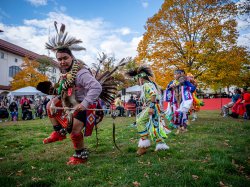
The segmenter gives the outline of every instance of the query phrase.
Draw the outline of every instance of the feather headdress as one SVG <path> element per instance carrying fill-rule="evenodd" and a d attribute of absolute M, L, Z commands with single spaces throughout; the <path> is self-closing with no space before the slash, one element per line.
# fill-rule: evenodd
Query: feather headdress
<path fill-rule="evenodd" d="M 146 66 L 139 66 L 141 67 L 137 67 L 128 71 L 127 73 L 126 71 L 126 75 L 129 75 L 127 76 L 137 78 L 144 77 L 153 77 L 153 73 L 151 69 L 152 68 L 150 68 Z"/>
<path fill-rule="evenodd" d="M 95 76 L 98 81 L 102 86 L 102 91 L 100 95 L 100 98 L 105 102 L 111 104 L 114 100 L 114 96 L 117 90 L 117 85 L 115 84 L 114 83 L 115 78 L 112 76 L 114 72 L 115 72 L 121 67 L 122 67 L 128 63 L 131 59 L 129 58 L 123 58 L 114 69 L 110 70 L 112 71 L 107 71 L 102 74 L 96 74 L 96 76 Z"/>
<path fill-rule="evenodd" d="M 61 31 L 58 31 L 57 24 L 56 20 L 54 23 L 55 29 L 57 33 L 57 35 L 51 38 L 50 38 L 48 43 L 46 43 L 46 49 L 48 49 L 54 52 L 55 52 L 61 49 L 66 49 L 66 48 L 70 50 L 75 51 L 85 50 L 85 48 L 78 45 L 80 43 L 82 43 L 82 41 L 73 37 L 68 36 L 68 34 L 69 33 L 65 32 L 65 25 L 63 24 L 61 25 L 60 30 Z"/>

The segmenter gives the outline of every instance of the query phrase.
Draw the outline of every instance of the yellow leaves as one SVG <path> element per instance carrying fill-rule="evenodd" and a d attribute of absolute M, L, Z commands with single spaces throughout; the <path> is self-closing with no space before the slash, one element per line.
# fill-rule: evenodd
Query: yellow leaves
<path fill-rule="evenodd" d="M 240 49 L 237 45 L 236 41 L 237 37 L 235 20 L 230 16 L 235 14 L 235 4 L 224 3 L 223 5 L 216 1 L 206 0 L 202 1 L 180 0 L 178 1 L 170 0 L 164 2 L 158 13 L 148 20 L 145 28 L 147 29 L 137 48 L 138 54 L 136 58 L 136 63 L 145 63 L 150 64 L 154 72 L 156 82 L 163 87 L 169 82 L 173 70 L 179 68 L 192 72 L 198 80 L 202 80 L 206 84 L 210 84 L 213 82 L 220 83 L 220 85 L 236 83 L 236 78 L 241 73 L 242 67 L 242 62 L 247 63 L 245 59 L 248 55 L 245 49 Z"/>
<path fill-rule="evenodd" d="M 46 81 L 48 80 L 48 77 L 38 72 L 36 69 L 39 65 L 38 62 L 29 60 L 28 58 L 24 58 L 24 61 L 22 65 L 20 65 L 24 68 L 14 76 L 12 81 L 11 82 L 11 89 L 14 90 L 18 89 L 23 87 L 30 86 L 36 87 L 39 82 Z"/>

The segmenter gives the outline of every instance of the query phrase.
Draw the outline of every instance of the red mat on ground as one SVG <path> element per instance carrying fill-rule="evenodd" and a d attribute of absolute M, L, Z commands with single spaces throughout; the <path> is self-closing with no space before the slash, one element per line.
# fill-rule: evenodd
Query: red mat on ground
<path fill-rule="evenodd" d="M 231 98 L 214 98 L 210 99 L 203 99 L 203 101 L 205 105 L 206 106 L 202 106 L 201 109 L 202 110 L 221 110 L 221 107 L 226 104 L 230 102 L 231 100 Z M 164 109 L 168 108 L 167 107 L 167 102 L 164 102 Z"/>

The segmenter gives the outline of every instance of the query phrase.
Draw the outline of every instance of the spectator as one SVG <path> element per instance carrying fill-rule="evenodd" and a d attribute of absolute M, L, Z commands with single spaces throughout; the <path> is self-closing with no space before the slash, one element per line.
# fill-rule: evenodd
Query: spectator
<path fill-rule="evenodd" d="M 102 100 L 100 98 L 100 104 L 103 110 L 105 117 L 108 113 L 108 109 L 106 103 Z"/>
<path fill-rule="evenodd" d="M 7 107 L 9 103 L 9 101 L 7 97 L 6 96 L 3 98 L 4 106 L 6 106 Z"/>
<path fill-rule="evenodd" d="M 136 101 L 133 96 L 132 94 L 131 96 L 127 103 L 130 104 L 134 105 L 136 109 Z M 131 111 L 129 110 L 128 109 L 127 114 L 130 118 L 131 116 Z"/>
<path fill-rule="evenodd" d="M 143 104 L 139 97 L 137 95 L 135 99 L 136 101 L 136 115 L 138 115 L 142 110 Z"/>
<path fill-rule="evenodd" d="M 241 102 L 244 106 L 245 112 L 243 116 L 245 119 L 250 119 L 250 94 L 247 90 L 247 88 L 244 88 L 244 93 L 242 102 Z"/>
<path fill-rule="evenodd" d="M 40 118 L 41 120 L 43 117 L 44 109 L 42 100 L 40 99 L 41 100 L 36 100 L 34 108 L 35 108 L 35 116 Z"/>
<path fill-rule="evenodd" d="M 246 104 L 246 114 L 245 119 L 246 119 L 250 120 L 250 104 Z"/>
<path fill-rule="evenodd" d="M 234 90 L 234 94 L 232 96 L 231 102 L 230 102 L 222 107 L 223 117 L 227 117 L 229 114 L 229 109 L 233 107 L 233 106 L 241 96 L 241 93 L 240 88 L 239 90 L 238 88 Z"/>
<path fill-rule="evenodd" d="M 43 103 L 43 107 L 45 112 L 45 116 L 47 116 L 47 112 L 46 108 L 47 104 L 50 100 L 49 98 L 46 97 L 48 96 L 44 96 Z"/>
<path fill-rule="evenodd" d="M 228 96 L 228 98 L 232 98 L 233 94 L 233 92 L 231 91 L 229 91 Z"/>
<path fill-rule="evenodd" d="M 9 109 L 11 116 L 11 120 L 13 121 L 17 121 L 18 119 L 18 106 L 16 102 L 14 101 L 9 105 Z"/>
<path fill-rule="evenodd" d="M 8 110 L 7 109 L 7 105 L 3 102 L 5 101 L 1 101 L 0 106 L 0 122 L 2 122 L 2 119 L 8 118 L 9 116 Z M 5 121 L 7 121 L 6 119 Z"/>
<path fill-rule="evenodd" d="M 115 104 L 116 110 L 119 110 L 119 115 L 117 116 L 124 116 L 124 107 L 122 105 L 121 97 L 119 94 L 115 100 Z"/>
<path fill-rule="evenodd" d="M 27 98 L 29 102 L 29 104 L 34 104 L 34 99 L 31 95 L 29 98 Z"/>
<path fill-rule="evenodd" d="M 32 118 L 32 114 L 31 107 L 27 100 L 23 103 L 23 104 L 21 108 L 22 108 L 22 119 L 25 120 L 31 120 Z"/>
<path fill-rule="evenodd" d="M 129 101 L 128 99 L 128 103 L 135 104 L 136 104 L 136 100 L 134 99 L 133 95 L 131 95 Z"/>
<path fill-rule="evenodd" d="M 135 97 L 136 105 L 136 116 L 142 111 L 143 105 L 142 101 L 138 98 L 140 97 L 138 96 Z M 131 126 L 136 126 L 136 121 L 132 123 Z"/>
<path fill-rule="evenodd" d="M 250 104 L 250 93 L 247 92 L 247 88 L 242 88 L 241 91 L 242 92 L 241 97 L 234 105 L 232 108 L 232 113 L 233 114 L 229 115 L 235 118 L 238 118 L 238 116 L 244 116 L 244 115 L 246 111 L 246 105 Z"/>
<path fill-rule="evenodd" d="M 29 99 L 25 96 L 24 95 L 21 99 L 20 103 L 21 107 L 25 102 L 26 100 L 29 104 Z"/>

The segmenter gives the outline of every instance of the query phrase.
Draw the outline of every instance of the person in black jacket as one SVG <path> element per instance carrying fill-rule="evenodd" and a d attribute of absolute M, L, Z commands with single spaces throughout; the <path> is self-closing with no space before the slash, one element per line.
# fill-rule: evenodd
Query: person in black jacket
<path fill-rule="evenodd" d="M 6 104 L 5 105 L 4 101 L 1 101 L 0 105 L 0 123 L 2 120 L 1 119 L 8 118 L 9 116 L 9 115 Z"/>
<path fill-rule="evenodd" d="M 11 115 L 11 120 L 13 121 L 17 121 L 18 119 L 18 108 L 17 103 L 13 101 L 9 106 L 9 110 Z"/>
<path fill-rule="evenodd" d="M 22 106 L 22 119 L 25 120 L 31 120 L 32 118 L 32 113 L 30 104 L 26 101 L 25 101 Z"/>

